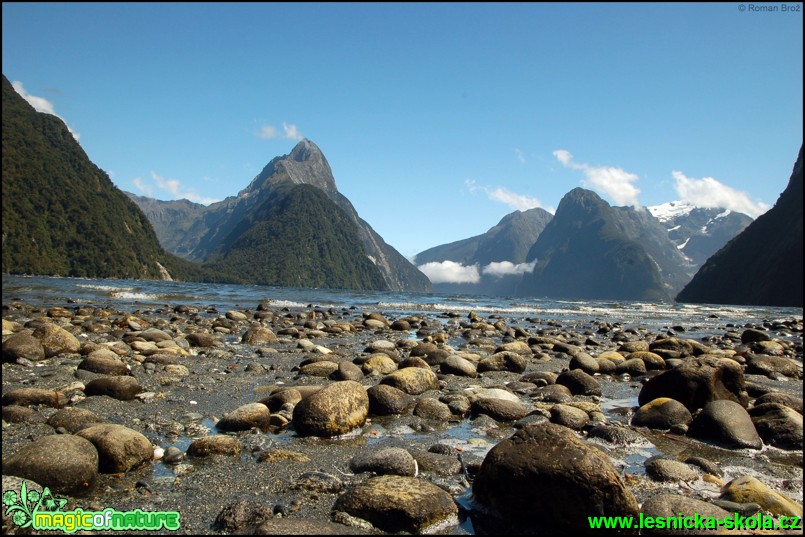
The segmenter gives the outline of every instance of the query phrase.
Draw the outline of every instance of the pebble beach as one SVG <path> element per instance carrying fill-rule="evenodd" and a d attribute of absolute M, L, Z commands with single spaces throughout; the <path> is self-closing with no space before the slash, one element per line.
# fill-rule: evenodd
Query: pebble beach
<path fill-rule="evenodd" d="M 180 534 L 468 534 L 564 531 L 591 533 L 588 516 L 656 517 L 698 513 L 714 517 L 766 515 L 774 518 L 802 516 L 802 316 L 745 324 L 729 322 L 703 337 L 688 338 L 689 327 L 677 322 L 661 333 L 600 318 L 570 326 L 544 318 L 506 319 L 469 310 L 402 315 L 356 308 L 284 307 L 263 303 L 228 310 L 176 304 L 128 310 L 79 304 L 54 307 L 3 300 L 3 490 L 45 490 L 66 501 L 61 510 L 178 512 Z M 3 533 L 24 532 L 4 505 Z M 139 533 L 99 529 L 88 533 Z M 643 528 L 629 533 L 667 533 Z"/>

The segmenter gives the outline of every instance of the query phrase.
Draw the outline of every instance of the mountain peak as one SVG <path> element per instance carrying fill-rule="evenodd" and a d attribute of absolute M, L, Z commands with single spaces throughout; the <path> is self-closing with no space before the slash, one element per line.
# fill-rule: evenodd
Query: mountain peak
<path fill-rule="evenodd" d="M 293 149 L 289 155 L 289 158 L 299 162 L 303 162 L 312 159 L 319 158 L 323 158 L 323 155 L 318 146 L 306 138 L 303 138 Z"/>

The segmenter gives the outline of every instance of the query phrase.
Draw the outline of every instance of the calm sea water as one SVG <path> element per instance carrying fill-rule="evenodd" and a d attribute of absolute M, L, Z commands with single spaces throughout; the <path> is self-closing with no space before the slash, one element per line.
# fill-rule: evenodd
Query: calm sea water
<path fill-rule="evenodd" d="M 271 286 L 130 280 L 11 276 L 2 275 L 2 304 L 20 300 L 32 305 L 74 307 L 78 305 L 109 307 L 130 311 L 153 309 L 180 304 L 223 312 L 232 309 L 255 309 L 262 301 L 274 308 L 355 308 L 361 311 L 380 311 L 394 318 L 419 313 L 457 313 L 463 315 L 473 311 L 484 317 L 497 315 L 512 323 L 527 319 L 549 320 L 565 325 L 603 321 L 658 331 L 666 331 L 675 326 L 685 327 L 684 337 L 701 337 L 722 334 L 729 325 L 741 326 L 777 320 L 802 319 L 804 309 L 751 306 L 662 303 L 627 301 L 565 300 L 501 296 L 455 295 L 275 287 Z"/>

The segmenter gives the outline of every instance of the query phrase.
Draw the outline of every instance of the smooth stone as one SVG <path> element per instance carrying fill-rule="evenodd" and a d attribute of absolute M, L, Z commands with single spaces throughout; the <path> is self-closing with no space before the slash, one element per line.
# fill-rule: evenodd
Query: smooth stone
<path fill-rule="evenodd" d="M 586 352 L 578 352 L 571 359 L 568 366 L 570 370 L 579 369 L 590 375 L 592 375 L 599 372 L 600 367 L 598 361 Z"/>
<path fill-rule="evenodd" d="M 496 371 L 507 371 L 517 373 L 522 373 L 526 368 L 527 364 L 525 359 L 522 355 L 515 352 L 506 351 L 498 352 L 480 360 L 477 366 L 477 372 Z"/>
<path fill-rule="evenodd" d="M 99 460 L 98 451 L 92 443 L 84 438 L 67 434 L 56 434 L 40 438 L 23 447 L 20 451 L 3 460 L 2 473 L 32 480 L 44 487 L 49 487 L 55 492 L 69 494 L 82 494 L 93 486 L 97 477 Z"/>
<path fill-rule="evenodd" d="M 643 405 L 657 398 L 666 397 L 679 401 L 692 412 L 703 407 L 709 402 L 722 399 L 734 401 L 745 407 L 748 403 L 748 395 L 746 391 L 743 370 L 740 364 L 730 359 L 714 355 L 705 355 L 683 361 L 679 366 L 661 373 L 651 378 L 643 386 L 638 396 L 638 405 Z"/>
<path fill-rule="evenodd" d="M 378 384 L 367 389 L 367 394 L 369 398 L 369 412 L 373 415 L 388 415 L 403 414 L 415 403 L 415 399 L 410 395 L 392 386 L 383 384 Z"/>
<path fill-rule="evenodd" d="M 471 403 L 479 399 L 501 399 L 522 404 L 520 398 L 515 394 L 508 390 L 500 388 L 491 388 L 471 387 L 464 390 L 464 393 L 469 399 Z"/>
<path fill-rule="evenodd" d="M 369 357 L 362 365 L 361 368 L 364 374 L 368 376 L 373 375 L 385 375 L 393 372 L 398 369 L 397 363 L 390 357 L 387 354 L 379 353 Z"/>
<path fill-rule="evenodd" d="M 104 422 L 102 418 L 92 411 L 76 407 L 68 407 L 60 410 L 55 413 L 48 418 L 47 424 L 55 429 L 62 427 L 70 433 L 74 433 L 85 427 Z"/>
<path fill-rule="evenodd" d="M 216 346 L 219 340 L 214 336 L 210 334 L 201 332 L 197 332 L 195 333 L 190 333 L 185 336 L 189 344 L 193 347 L 208 348 Z"/>
<path fill-rule="evenodd" d="M 349 361 L 343 360 L 339 362 L 337 371 L 333 373 L 331 377 L 335 380 L 348 380 L 359 381 L 364 378 L 364 374 L 360 367 Z"/>
<path fill-rule="evenodd" d="M 260 326 L 260 327 L 251 328 L 246 331 L 241 338 L 241 343 L 251 345 L 261 345 L 276 342 L 278 339 L 276 335 L 273 331 L 265 327 Z"/>
<path fill-rule="evenodd" d="M 532 397 L 537 401 L 556 403 L 564 403 L 572 401 L 573 396 L 568 387 L 560 384 L 551 384 L 546 386 L 539 388 L 532 393 Z"/>
<path fill-rule="evenodd" d="M 415 450 L 408 450 L 416 461 L 420 472 L 427 472 L 442 476 L 448 476 L 455 475 L 461 472 L 462 468 L 461 463 L 458 459 L 453 448 L 449 448 L 451 454 L 437 453 L 429 451 Z"/>
<path fill-rule="evenodd" d="M 692 468 L 688 464 L 674 460 L 655 457 L 645 462 L 646 472 L 648 476 L 657 481 L 670 482 L 681 481 L 685 482 L 694 481 L 699 478 L 699 473 Z"/>
<path fill-rule="evenodd" d="M 520 340 L 500 344 L 495 350 L 493 354 L 496 354 L 502 352 L 513 352 L 525 356 L 531 356 L 533 353 L 530 347 L 527 342 Z"/>
<path fill-rule="evenodd" d="M 93 380 L 87 383 L 84 392 L 87 396 L 102 395 L 106 395 L 122 401 L 128 401 L 134 399 L 136 395 L 142 392 L 143 390 L 136 378 L 129 376 L 105 376 Z"/>
<path fill-rule="evenodd" d="M 302 375 L 328 378 L 338 370 L 338 363 L 328 360 L 323 360 L 306 364 L 300 367 L 299 371 Z"/>
<path fill-rule="evenodd" d="M 662 397 L 649 402 L 640 407 L 635 413 L 630 423 L 635 426 L 642 426 L 654 429 L 670 429 L 675 426 L 680 425 L 689 425 L 693 418 L 690 412 L 682 403 L 670 398 Z"/>
<path fill-rule="evenodd" d="M 639 358 L 631 358 L 631 357 L 616 365 L 616 375 L 627 374 L 633 377 L 642 376 L 646 374 L 647 370 L 645 362 Z"/>
<path fill-rule="evenodd" d="M 474 499 L 488 510 L 499 521 L 498 532 L 563 531 L 589 533 L 588 516 L 637 516 L 638 506 L 636 499 L 624 484 L 618 472 L 604 453 L 577 438 L 575 433 L 568 428 L 546 422 L 521 428 L 511 437 L 500 442 L 487 453 L 472 486 Z"/>
<path fill-rule="evenodd" d="M 754 406 L 758 406 L 765 403 L 779 403 L 791 408 L 801 414 L 803 413 L 803 400 L 801 397 L 797 397 L 791 394 L 780 392 L 770 392 L 758 397 L 754 402 Z"/>
<path fill-rule="evenodd" d="M 20 388 L 9 391 L 2 396 L 2 405 L 36 406 L 41 405 L 56 408 L 60 408 L 68 402 L 67 397 L 62 393 L 58 391 L 38 388 Z"/>
<path fill-rule="evenodd" d="M 66 353 L 77 353 L 81 345 L 78 339 L 72 334 L 66 330 L 54 324 L 47 323 L 40 326 L 34 330 L 33 335 L 35 338 L 39 339 L 44 349 L 46 358 Z"/>
<path fill-rule="evenodd" d="M 414 367 L 408 367 L 393 372 L 382 379 L 381 383 L 395 387 L 411 395 L 419 395 L 430 390 L 437 390 L 439 387 L 438 379 L 435 373 L 429 369 L 425 369 Z"/>
<path fill-rule="evenodd" d="M 451 419 L 453 415 L 448 405 L 434 398 L 421 398 L 414 407 L 413 414 L 416 416 L 426 419 L 445 422 Z"/>
<path fill-rule="evenodd" d="M 39 413 L 27 406 L 13 405 L 2 406 L 2 418 L 4 422 L 11 423 L 19 423 L 34 422 L 39 420 Z"/>
<path fill-rule="evenodd" d="M 589 395 L 602 396 L 601 386 L 595 378 L 581 370 L 577 369 L 560 373 L 555 383 L 567 386 L 573 395 Z"/>
<path fill-rule="evenodd" d="M 694 418 L 688 427 L 688 435 L 701 440 L 710 441 L 727 448 L 741 448 L 762 449 L 762 441 L 748 413 L 744 407 L 734 401 L 723 399 L 710 402 Z"/>
<path fill-rule="evenodd" d="M 778 375 L 796 379 L 802 379 L 802 366 L 793 360 L 780 356 L 774 356 L 755 354 L 750 354 L 747 361 L 746 373 L 763 375 L 770 378 L 774 378 Z"/>
<path fill-rule="evenodd" d="M 104 423 L 90 426 L 77 431 L 75 434 L 90 441 L 97 449 L 99 460 L 99 471 L 103 473 L 113 473 L 126 472 L 143 464 L 148 463 L 153 459 L 154 451 L 150 441 L 140 433 L 122 425 Z"/>
<path fill-rule="evenodd" d="M 193 441 L 189 446 L 187 450 L 187 456 L 203 457 L 211 455 L 237 455 L 242 451 L 243 447 L 242 443 L 237 438 L 227 435 L 217 435 L 200 438 Z"/>
<path fill-rule="evenodd" d="M 439 367 L 442 374 L 453 374 L 459 376 L 463 376 L 472 378 L 476 378 L 478 373 L 476 365 L 471 361 L 456 355 L 449 355 L 446 359 Z"/>
<path fill-rule="evenodd" d="M 780 403 L 765 403 L 749 409 L 749 414 L 758 433 L 765 443 L 786 450 L 803 450 L 803 415 Z"/>
<path fill-rule="evenodd" d="M 746 476 L 739 476 L 728 483 L 723 487 L 720 499 L 740 503 L 756 503 L 764 510 L 768 511 L 775 515 L 802 517 L 803 513 L 802 505 L 783 494 L 775 491 L 754 477 Z"/>
<path fill-rule="evenodd" d="M 2 346 L 3 362 L 14 362 L 19 359 L 26 359 L 34 362 L 44 360 L 45 358 L 45 350 L 40 340 L 27 331 L 23 331 L 10 336 L 2 342 Z"/>
<path fill-rule="evenodd" d="M 100 374 L 107 375 L 126 375 L 130 373 L 130 367 L 119 358 L 117 354 L 110 350 L 106 349 L 101 349 L 92 352 L 78 365 L 78 369 L 81 369 Z"/>
<path fill-rule="evenodd" d="M 259 403 L 253 403 L 245 404 L 226 414 L 217 422 L 216 428 L 221 431 L 235 431 L 248 430 L 254 427 L 265 429 L 268 427 L 270 420 L 270 410 L 265 404 Z"/>
<path fill-rule="evenodd" d="M 550 420 L 553 423 L 564 426 L 577 431 L 581 431 L 590 421 L 587 412 L 575 407 L 563 404 L 555 404 L 550 410 L 551 415 Z"/>
<path fill-rule="evenodd" d="M 369 408 L 369 399 L 366 389 L 356 381 L 340 381 L 332 384 L 303 399 L 294 407 L 292 423 L 297 433 L 301 436 L 308 436 L 331 437 L 345 434 L 365 423 Z"/>
<path fill-rule="evenodd" d="M 503 399 L 487 398 L 480 398 L 472 401 L 471 406 L 471 414 L 476 415 L 485 415 L 490 417 L 496 421 L 516 421 L 526 416 L 529 411 L 527 407 L 518 401 L 516 402 Z"/>
<path fill-rule="evenodd" d="M 350 461 L 349 466 L 351 471 L 355 473 L 369 472 L 373 472 L 378 475 L 387 475 L 414 476 L 417 474 L 417 464 L 414 458 L 409 452 L 402 448 L 391 447 L 369 452 L 362 453 L 353 457 Z"/>
<path fill-rule="evenodd" d="M 385 475 L 372 478 L 350 488 L 336 500 L 332 511 L 343 511 L 352 516 L 366 520 L 380 530 L 393 533 L 404 532 L 420 534 L 427 532 L 429 528 L 454 520 L 457 525 L 458 509 L 450 494 L 432 483 L 412 477 L 392 475 Z"/>
<path fill-rule="evenodd" d="M 635 351 L 627 355 L 627 359 L 634 359 L 636 358 L 642 360 L 647 370 L 662 370 L 666 368 L 665 360 L 658 354 L 648 351 Z"/>

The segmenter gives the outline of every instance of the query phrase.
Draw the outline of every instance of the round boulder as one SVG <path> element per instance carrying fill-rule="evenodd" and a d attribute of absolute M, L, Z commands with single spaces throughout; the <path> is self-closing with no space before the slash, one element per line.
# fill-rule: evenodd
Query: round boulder
<path fill-rule="evenodd" d="M 221 431 L 233 431 L 248 430 L 254 427 L 267 429 L 270 421 L 270 412 L 268 407 L 264 404 L 258 402 L 243 405 L 229 413 L 225 414 L 218 422 L 215 426 Z"/>
<path fill-rule="evenodd" d="M 7 338 L 2 344 L 2 353 L 4 362 L 14 362 L 20 358 L 32 361 L 40 361 L 45 359 L 45 351 L 40 340 L 36 338 L 26 331 L 19 332 Z"/>
<path fill-rule="evenodd" d="M 675 426 L 680 425 L 688 425 L 693 420 L 691 413 L 683 404 L 673 399 L 662 397 L 649 402 L 640 407 L 632 418 L 631 424 L 635 426 L 642 426 L 654 429 L 670 429 Z"/>
<path fill-rule="evenodd" d="M 212 455 L 237 455 L 242 451 L 243 447 L 242 443 L 235 437 L 226 435 L 217 435 L 213 436 L 203 437 L 193 441 L 188 447 L 187 454 L 191 456 L 202 457 Z"/>
<path fill-rule="evenodd" d="M 393 372 L 382 379 L 380 383 L 389 385 L 399 389 L 410 395 L 419 395 L 427 391 L 438 389 L 439 387 L 438 379 L 435 373 L 429 369 L 425 369 L 416 367 L 408 367 Z"/>
<path fill-rule="evenodd" d="M 352 516 L 369 521 L 376 527 L 386 532 L 405 532 L 419 534 L 426 532 L 429 527 L 454 519 L 457 524 L 458 509 L 451 496 L 441 488 L 429 482 L 412 477 L 392 475 L 385 475 L 372 478 L 349 489 L 337 499 L 333 507 L 334 512 L 342 511 Z"/>
<path fill-rule="evenodd" d="M 480 468 L 472 487 L 474 499 L 511 526 L 513 532 L 555 531 L 577 533 L 589 533 L 588 516 L 637 516 L 638 506 L 636 499 L 623 483 L 617 470 L 602 452 L 578 439 L 572 430 L 547 422 L 542 424 L 525 426 L 508 439 L 499 443 L 488 452 Z"/>
<path fill-rule="evenodd" d="M 349 465 L 352 472 L 356 473 L 369 472 L 373 472 L 378 475 L 389 475 L 414 476 L 417 474 L 417 463 L 413 456 L 406 450 L 402 448 L 387 448 L 360 454 L 353 457 L 350 461 Z"/>
<path fill-rule="evenodd" d="M 72 334 L 66 330 L 54 324 L 46 323 L 40 326 L 33 332 L 33 336 L 41 341 L 46 356 L 50 357 L 65 353 L 77 353 L 81 345 L 78 339 Z"/>
<path fill-rule="evenodd" d="M 742 448 L 761 449 L 762 441 L 748 413 L 744 407 L 733 401 L 723 399 L 708 403 L 689 425 L 688 435 L 694 438 L 715 443 L 727 448 Z"/>
<path fill-rule="evenodd" d="M 692 412 L 703 407 L 709 402 L 723 399 L 737 402 L 746 408 L 748 400 L 742 366 L 733 360 L 713 355 L 704 355 L 694 358 L 688 358 L 677 367 L 663 372 L 649 380 L 642 388 L 638 397 L 638 402 L 641 406 L 657 398 L 666 397 L 677 400 Z"/>
<path fill-rule="evenodd" d="M 100 395 L 106 395 L 119 400 L 126 401 L 134 399 L 135 396 L 143 391 L 136 378 L 129 376 L 104 376 L 90 381 L 86 386 L 84 392 L 87 396 Z"/>
<path fill-rule="evenodd" d="M 384 384 L 378 384 L 367 389 L 367 393 L 369 400 L 369 410 L 372 415 L 386 415 L 403 414 L 415 403 L 415 399 L 410 395 L 392 386 Z"/>
<path fill-rule="evenodd" d="M 802 505 L 782 494 L 771 489 L 756 478 L 748 476 L 740 476 L 727 483 L 722 490 L 721 499 L 738 503 L 756 503 L 764 510 L 776 515 L 802 517 L 803 513 Z"/>
<path fill-rule="evenodd" d="M 756 406 L 749 410 L 752 422 L 764 442 L 775 447 L 788 450 L 803 450 L 803 416 L 794 410 L 780 403 L 764 403 Z"/>
<path fill-rule="evenodd" d="M 97 477 L 99 460 L 98 452 L 94 445 L 87 439 L 72 435 L 50 435 L 38 439 L 24 447 L 21 451 L 3 460 L 2 473 L 32 480 L 45 487 L 49 487 L 55 492 L 70 494 L 81 494 L 93 486 Z"/>
<path fill-rule="evenodd" d="M 579 395 L 602 396 L 601 387 L 597 380 L 592 376 L 579 369 L 573 369 L 575 370 L 565 371 L 559 374 L 555 383 L 566 386 L 570 390 L 573 395 Z"/>
<path fill-rule="evenodd" d="M 356 381 L 342 381 L 336 382 L 305 398 L 294 407 L 293 416 L 293 424 L 297 433 L 302 436 L 308 436 L 331 437 L 345 434 L 354 429 L 364 424 L 369 411 L 369 401 L 366 389 Z"/>
<path fill-rule="evenodd" d="M 75 434 L 90 441 L 96 447 L 99 458 L 99 471 L 103 473 L 111 473 L 126 472 L 152 460 L 154 454 L 153 447 L 148 439 L 140 433 L 121 425 L 113 424 L 97 424 L 80 430 Z"/>

